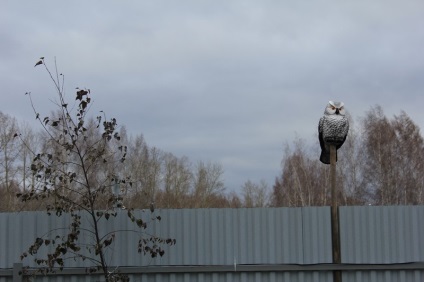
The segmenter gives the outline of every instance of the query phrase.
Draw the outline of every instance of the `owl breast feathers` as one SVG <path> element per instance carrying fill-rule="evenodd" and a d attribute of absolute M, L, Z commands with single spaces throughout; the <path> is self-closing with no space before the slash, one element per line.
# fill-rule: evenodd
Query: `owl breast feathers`
<path fill-rule="evenodd" d="M 330 101 L 325 109 L 324 116 L 320 118 L 319 123 L 318 129 L 319 135 L 319 139 L 321 150 L 320 161 L 326 164 L 330 164 L 330 145 L 334 145 L 337 150 L 342 146 L 346 139 L 348 132 L 349 128 L 349 124 L 348 120 L 345 115 L 344 103 L 340 102 L 336 102 Z M 336 161 L 337 159 L 337 152 L 336 154 Z"/>

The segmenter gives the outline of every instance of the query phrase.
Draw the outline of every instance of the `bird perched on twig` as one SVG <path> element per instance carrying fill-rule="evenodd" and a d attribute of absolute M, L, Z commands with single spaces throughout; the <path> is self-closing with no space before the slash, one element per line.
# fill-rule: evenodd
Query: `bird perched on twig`
<path fill-rule="evenodd" d="M 330 145 L 334 145 L 337 150 L 342 146 L 346 139 L 348 133 L 349 127 L 349 123 L 347 118 L 345 114 L 344 102 L 337 102 L 329 101 L 326 107 L 324 112 L 324 116 L 320 118 L 319 123 L 318 129 L 319 135 L 319 139 L 321 150 L 320 161 L 325 164 L 330 164 Z M 337 159 L 337 152 L 336 154 L 336 161 Z"/>

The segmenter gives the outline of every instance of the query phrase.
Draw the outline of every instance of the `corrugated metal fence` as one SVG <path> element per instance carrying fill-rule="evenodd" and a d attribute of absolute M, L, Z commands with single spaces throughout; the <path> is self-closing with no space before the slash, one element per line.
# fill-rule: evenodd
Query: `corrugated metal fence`
<path fill-rule="evenodd" d="M 161 215 L 162 221 L 151 225 L 146 231 L 159 236 L 176 238 L 176 246 L 165 247 L 166 255 L 153 259 L 137 253 L 137 233 L 124 231 L 117 233 L 115 241 L 107 253 L 108 264 L 119 267 L 120 271 L 128 273 L 132 281 L 333 281 L 332 270 L 342 270 L 343 282 L 360 281 L 406 281 L 424 281 L 424 206 L 398 206 L 394 207 L 339 207 L 342 265 L 332 265 L 330 207 L 234 209 L 199 209 L 157 210 L 154 215 Z M 18 272 L 21 262 L 18 257 L 34 240 L 51 230 L 64 235 L 64 228 L 70 225 L 70 217 L 48 216 L 42 212 L 0 213 L 0 282 L 13 281 L 13 271 Z M 93 275 L 85 275 L 84 269 L 88 266 L 88 262 L 68 260 L 64 272 L 44 277 L 37 277 L 35 281 L 101 281 L 100 277 Z M 102 234 L 116 230 L 134 230 L 133 225 L 123 212 L 102 226 Z M 22 262 L 24 266 L 36 267 L 34 262 L 27 258 Z M 140 216 L 147 217 L 142 211 L 137 211 Z M 90 241 L 88 236 L 80 239 Z"/>

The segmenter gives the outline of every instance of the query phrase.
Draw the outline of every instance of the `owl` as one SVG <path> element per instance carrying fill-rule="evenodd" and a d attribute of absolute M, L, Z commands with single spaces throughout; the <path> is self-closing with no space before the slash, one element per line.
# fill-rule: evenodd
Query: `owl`
<path fill-rule="evenodd" d="M 336 102 L 330 101 L 326 107 L 324 112 L 324 116 L 320 118 L 318 127 L 319 139 L 321 150 L 320 161 L 325 164 L 330 164 L 330 145 L 335 145 L 337 151 L 341 147 L 346 139 L 348 133 L 349 127 L 349 123 L 347 118 L 345 114 L 344 102 Z M 337 159 L 337 152 L 336 154 L 336 161 Z"/>

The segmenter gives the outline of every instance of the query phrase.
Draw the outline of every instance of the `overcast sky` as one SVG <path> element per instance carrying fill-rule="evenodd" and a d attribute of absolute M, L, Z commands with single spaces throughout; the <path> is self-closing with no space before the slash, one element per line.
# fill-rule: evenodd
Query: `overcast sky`
<path fill-rule="evenodd" d="M 96 109 L 104 110 L 134 135 L 143 134 L 148 144 L 180 156 L 187 156 L 194 163 L 200 160 L 221 164 L 225 172 L 223 177 L 228 191 L 238 190 L 247 179 L 258 183 L 263 178 L 271 187 L 279 171 L 285 142 L 292 142 L 296 136 L 315 143 L 318 122 L 329 100 L 343 101 L 355 121 L 377 103 L 389 118 L 403 110 L 423 129 L 424 123 L 424 0 L 392 1 L 388 0 L 358 1 L 219 1 L 215 0 L 171 1 L 28 1 L 2 0 L 0 6 L 0 60 L 1 111 L 22 120 L 33 121 L 34 117 L 25 92 L 30 91 L 41 112 L 49 112 L 53 105 L 47 101 L 55 92 L 43 68 L 33 68 L 41 55 L 53 69 L 55 57 L 60 70 L 65 76 L 66 93 L 71 97 L 76 87 L 91 89 Z"/>

